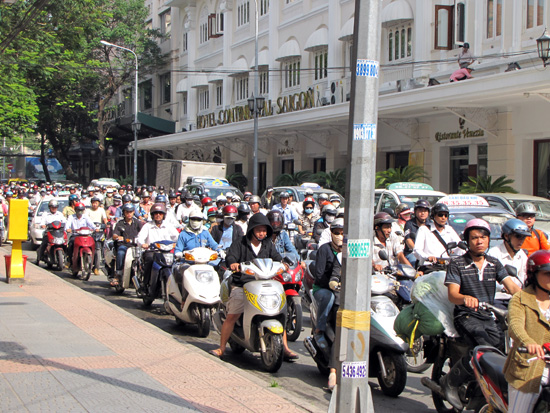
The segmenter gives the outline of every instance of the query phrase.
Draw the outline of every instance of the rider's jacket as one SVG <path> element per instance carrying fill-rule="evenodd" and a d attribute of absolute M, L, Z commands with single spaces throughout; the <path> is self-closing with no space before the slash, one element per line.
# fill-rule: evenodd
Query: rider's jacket
<path fill-rule="evenodd" d="M 113 235 L 117 235 L 123 238 L 123 240 L 118 240 L 116 241 L 126 246 L 128 244 L 124 241 L 127 239 L 131 240 L 131 242 L 136 239 L 144 223 L 132 216 L 132 220 L 129 224 L 125 219 L 118 221 L 114 229 Z"/>
<path fill-rule="evenodd" d="M 212 237 L 209 231 L 203 226 L 200 231 L 195 231 L 191 230 L 187 225 L 179 235 L 175 249 L 175 253 L 180 252 L 187 251 L 199 247 L 206 247 L 210 248 L 214 250 L 218 249 L 218 244 Z"/>

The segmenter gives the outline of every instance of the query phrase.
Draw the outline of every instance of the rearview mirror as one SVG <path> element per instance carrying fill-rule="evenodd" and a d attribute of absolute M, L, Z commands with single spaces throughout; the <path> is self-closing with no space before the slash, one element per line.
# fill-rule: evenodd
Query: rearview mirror
<path fill-rule="evenodd" d="M 387 252 L 384 250 L 380 250 L 378 254 L 378 255 L 381 260 L 388 261 L 389 259 Z"/>

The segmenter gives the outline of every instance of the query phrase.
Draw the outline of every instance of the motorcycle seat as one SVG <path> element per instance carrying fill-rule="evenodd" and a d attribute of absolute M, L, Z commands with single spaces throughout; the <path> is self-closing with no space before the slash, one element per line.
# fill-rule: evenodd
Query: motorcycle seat
<path fill-rule="evenodd" d="M 479 364 L 482 369 L 482 374 L 486 374 L 491 380 L 497 386 L 501 389 L 508 389 L 508 384 L 503 373 L 503 368 L 506 358 L 506 357 L 497 353 L 491 352 L 487 352 L 482 355 L 479 360 Z"/>

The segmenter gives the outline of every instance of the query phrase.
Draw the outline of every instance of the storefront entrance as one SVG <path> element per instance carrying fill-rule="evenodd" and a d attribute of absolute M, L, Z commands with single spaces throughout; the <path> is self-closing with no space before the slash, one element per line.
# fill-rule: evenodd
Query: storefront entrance
<path fill-rule="evenodd" d="M 535 196 L 548 197 L 548 192 L 550 189 L 550 140 L 534 141 L 534 185 L 533 192 Z"/>
<path fill-rule="evenodd" d="M 451 172 L 450 186 L 451 190 L 450 193 L 458 193 L 462 183 L 468 181 L 469 170 L 469 149 L 467 145 L 462 147 L 452 147 L 450 150 Z"/>

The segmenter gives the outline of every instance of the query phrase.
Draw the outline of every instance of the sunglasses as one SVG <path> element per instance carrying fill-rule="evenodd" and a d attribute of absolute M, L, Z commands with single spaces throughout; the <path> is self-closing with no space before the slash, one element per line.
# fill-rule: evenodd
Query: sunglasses
<path fill-rule="evenodd" d="M 447 217 L 450 215 L 447 213 L 437 213 L 437 216 L 440 217 Z"/>

